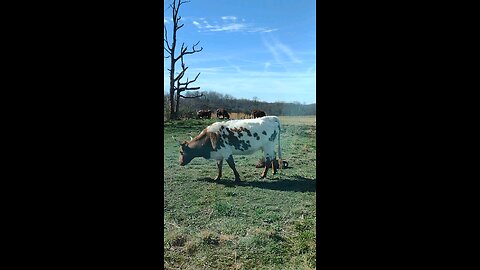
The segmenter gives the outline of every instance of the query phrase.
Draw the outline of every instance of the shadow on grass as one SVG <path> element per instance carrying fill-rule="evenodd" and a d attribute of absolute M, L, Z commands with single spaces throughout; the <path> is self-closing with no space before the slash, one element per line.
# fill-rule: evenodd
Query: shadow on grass
<path fill-rule="evenodd" d="M 242 181 L 237 183 L 232 179 L 220 179 L 218 182 L 211 178 L 201 178 L 196 181 L 200 181 L 220 184 L 227 187 L 244 186 L 249 186 L 266 189 L 283 191 L 304 192 L 316 192 L 316 179 L 308 179 L 298 175 L 293 177 L 293 179 L 266 180 L 250 181 Z"/>

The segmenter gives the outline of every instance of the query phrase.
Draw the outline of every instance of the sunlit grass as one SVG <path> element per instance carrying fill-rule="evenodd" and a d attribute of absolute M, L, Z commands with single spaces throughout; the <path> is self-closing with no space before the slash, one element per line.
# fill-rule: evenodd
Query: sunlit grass
<path fill-rule="evenodd" d="M 165 126 L 164 149 L 164 268 L 169 269 L 314 269 L 316 265 L 316 200 L 315 141 L 316 129 L 314 125 L 301 123 L 312 123 L 315 117 L 280 118 L 283 126 L 281 136 L 283 158 L 287 160 L 291 168 L 281 170 L 273 177 L 270 171 L 266 179 L 259 180 L 262 169 L 254 168 L 262 152 L 249 156 L 235 156 L 235 163 L 243 182 L 235 185 L 233 171 L 224 163 L 222 179 L 217 182 L 213 181 L 217 171 L 215 163 L 198 157 L 185 167 L 178 166 L 179 144 L 172 139 L 172 135 L 183 140 L 189 140 L 189 136 L 196 136 L 205 126 L 219 119 L 166 122 Z"/>

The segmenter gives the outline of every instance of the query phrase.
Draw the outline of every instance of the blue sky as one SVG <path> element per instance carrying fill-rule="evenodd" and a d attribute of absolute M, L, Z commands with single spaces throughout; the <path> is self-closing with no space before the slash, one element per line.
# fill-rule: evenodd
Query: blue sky
<path fill-rule="evenodd" d="M 183 41 L 191 49 L 192 45 L 200 41 L 196 48 L 203 47 L 203 52 L 184 56 L 185 63 L 189 68 L 185 76 L 191 80 L 201 71 L 197 81 L 189 86 L 200 86 L 202 91 L 214 91 L 240 98 L 257 98 L 262 101 L 272 102 L 279 101 L 291 102 L 296 101 L 308 104 L 316 102 L 316 27 L 315 0 L 191 0 L 191 2 L 181 5 L 179 13 L 182 18 L 180 22 L 185 24 L 177 33 L 177 55 Z M 168 7 L 172 0 L 164 0 L 164 24 L 167 28 L 170 43 L 172 30 L 172 10 Z M 164 59 L 164 91 L 169 92 L 169 77 L 167 69 L 170 65 L 170 59 Z M 180 70 L 180 61 L 178 61 L 176 70 Z"/>

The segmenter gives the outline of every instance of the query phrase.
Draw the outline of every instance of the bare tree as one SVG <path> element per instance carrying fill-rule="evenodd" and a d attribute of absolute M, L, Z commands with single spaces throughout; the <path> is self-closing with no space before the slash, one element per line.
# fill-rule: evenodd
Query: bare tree
<path fill-rule="evenodd" d="M 166 69 L 170 72 L 170 88 L 169 92 L 170 110 L 170 119 L 177 118 L 179 110 L 179 102 L 180 98 L 195 98 L 203 96 L 203 94 L 198 94 L 194 96 L 189 95 L 187 96 L 180 94 L 185 91 L 197 90 L 201 87 L 189 87 L 189 84 L 195 82 L 200 74 L 200 73 L 191 81 L 187 78 L 186 82 L 181 82 L 181 80 L 184 76 L 188 68 L 184 62 L 184 55 L 193 54 L 202 51 L 203 47 L 199 49 L 194 48 L 199 44 L 200 40 L 194 45 L 192 46 L 192 50 L 189 51 L 187 46 L 183 42 L 180 50 L 180 54 L 176 57 L 175 53 L 177 42 L 177 31 L 182 28 L 185 24 L 180 24 L 181 16 L 178 15 L 179 10 L 181 5 L 191 1 L 172 0 L 172 3 L 168 6 L 172 9 L 173 29 L 171 45 L 169 44 L 167 30 L 166 26 L 164 24 L 164 40 L 165 44 L 164 48 L 167 53 L 166 58 L 170 58 L 170 69 Z M 181 65 L 182 71 L 175 77 L 175 68 L 177 60 L 181 60 Z"/>

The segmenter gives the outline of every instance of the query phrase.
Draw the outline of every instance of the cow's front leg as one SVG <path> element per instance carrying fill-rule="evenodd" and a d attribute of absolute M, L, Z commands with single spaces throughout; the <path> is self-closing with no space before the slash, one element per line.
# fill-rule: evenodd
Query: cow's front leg
<path fill-rule="evenodd" d="M 228 160 L 226 160 L 228 164 L 233 171 L 235 176 L 235 182 L 240 182 L 240 178 L 239 174 L 236 169 L 235 166 L 234 160 L 232 155 L 231 155 L 226 159 Z"/>
<path fill-rule="evenodd" d="M 213 180 L 217 181 L 220 180 L 220 179 L 222 175 L 222 171 L 223 159 L 222 160 L 218 160 L 216 161 L 218 170 L 218 174 L 217 177 Z"/>
<path fill-rule="evenodd" d="M 267 174 L 268 170 L 268 165 L 271 164 L 270 158 L 268 157 L 269 156 L 265 157 L 265 165 L 263 173 L 262 173 L 260 178 L 265 178 Z"/>

